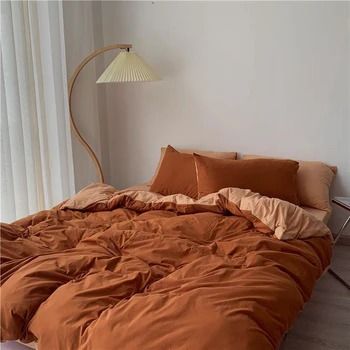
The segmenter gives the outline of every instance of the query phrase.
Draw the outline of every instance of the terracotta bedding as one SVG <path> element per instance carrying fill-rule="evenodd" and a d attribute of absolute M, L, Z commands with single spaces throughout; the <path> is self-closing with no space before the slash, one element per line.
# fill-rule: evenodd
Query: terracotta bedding
<path fill-rule="evenodd" d="M 38 349 L 88 350 L 131 349 L 231 349 L 239 350 L 256 349 L 277 349 L 283 337 L 310 296 L 315 282 L 329 264 L 331 253 L 331 240 L 328 229 L 323 223 L 297 206 L 279 200 L 262 197 L 247 190 L 225 189 L 197 200 L 182 195 L 164 196 L 140 190 L 118 192 L 108 185 L 92 185 L 59 207 L 22 219 L 10 225 L 4 224 L 1 229 L 1 340 L 38 341 Z"/>

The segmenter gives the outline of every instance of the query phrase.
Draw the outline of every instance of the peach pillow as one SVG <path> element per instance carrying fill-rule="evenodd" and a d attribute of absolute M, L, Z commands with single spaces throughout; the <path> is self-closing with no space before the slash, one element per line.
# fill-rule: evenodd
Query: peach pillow
<path fill-rule="evenodd" d="M 211 158 L 194 154 L 195 163 L 197 172 L 198 190 L 198 196 L 202 197 L 210 193 L 214 193 L 223 188 L 230 187 L 235 187 L 243 189 L 249 189 L 262 195 L 274 198 L 278 198 L 295 204 L 299 203 L 297 192 L 297 184 L 296 179 L 298 168 L 298 162 L 290 160 L 266 159 L 239 160 L 233 161 Z"/>
<path fill-rule="evenodd" d="M 205 151 L 190 149 L 182 149 L 178 148 L 177 151 L 182 153 L 191 154 L 195 153 L 201 155 L 213 158 L 222 159 L 228 159 L 233 160 L 237 159 L 237 152 L 223 152 L 209 151 Z M 152 184 L 159 171 L 160 166 L 164 157 L 165 152 L 167 148 L 168 147 L 162 147 L 161 149 L 161 153 L 159 161 L 155 172 L 153 177 L 151 181 Z"/>
<path fill-rule="evenodd" d="M 150 191 L 165 195 L 169 195 L 181 193 L 193 198 L 197 198 L 198 195 L 197 190 L 197 178 L 195 166 L 192 154 L 182 153 L 179 152 L 169 145 L 165 151 L 164 156 L 158 171 L 150 188 Z"/>
<path fill-rule="evenodd" d="M 297 175 L 297 185 L 298 195 L 301 205 L 331 212 L 331 206 L 329 196 L 330 187 L 337 171 L 337 167 L 332 167 L 322 162 L 316 161 L 299 161 L 299 169 Z M 266 158 L 266 156 L 254 155 L 243 155 L 241 159 L 251 159 Z"/>

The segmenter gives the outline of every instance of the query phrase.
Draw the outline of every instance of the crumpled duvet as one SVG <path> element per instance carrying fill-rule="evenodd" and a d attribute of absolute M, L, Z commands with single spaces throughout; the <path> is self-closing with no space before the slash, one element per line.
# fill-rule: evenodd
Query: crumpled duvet
<path fill-rule="evenodd" d="M 146 191 L 132 190 L 118 192 L 110 186 L 94 183 L 58 207 L 1 226 L 1 340 L 37 341 L 38 349 L 48 350 L 173 349 L 217 349 L 252 350 L 277 349 L 287 331 L 310 296 L 315 283 L 330 262 L 332 244 L 328 227 L 300 208 L 283 201 L 260 196 L 247 190 L 229 188 L 196 200 L 182 195 L 164 196 Z"/>

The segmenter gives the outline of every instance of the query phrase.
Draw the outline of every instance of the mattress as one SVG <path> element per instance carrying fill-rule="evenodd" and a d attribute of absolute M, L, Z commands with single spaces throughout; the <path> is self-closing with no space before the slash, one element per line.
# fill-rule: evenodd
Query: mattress
<path fill-rule="evenodd" d="M 332 244 L 329 230 L 325 224 L 300 208 L 277 199 L 272 199 L 244 190 L 227 188 L 197 200 L 181 195 L 163 196 L 138 189 L 119 191 L 108 185 L 94 185 L 88 187 L 60 206 L 1 226 L 1 284 L 1 340 L 37 341 L 39 349 L 161 349 L 233 349 L 278 349 L 283 337 L 310 296 L 315 283 L 330 262 Z"/>

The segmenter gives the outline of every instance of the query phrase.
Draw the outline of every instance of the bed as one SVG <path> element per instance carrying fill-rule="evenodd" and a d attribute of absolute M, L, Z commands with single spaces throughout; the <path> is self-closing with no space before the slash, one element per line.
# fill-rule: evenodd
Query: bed
<path fill-rule="evenodd" d="M 1 341 L 19 339 L 25 343 L 34 342 L 38 349 L 204 349 L 278 349 L 284 336 L 311 295 L 315 283 L 330 263 L 332 246 L 331 234 L 324 222 L 316 216 L 320 214 L 315 207 L 308 211 L 299 206 L 277 198 L 270 198 L 246 189 L 228 187 L 195 199 L 183 194 L 164 195 L 150 191 L 149 185 L 139 186 L 120 191 L 106 184 L 92 184 L 55 208 L 38 213 L 1 227 L 1 318 Z"/>

